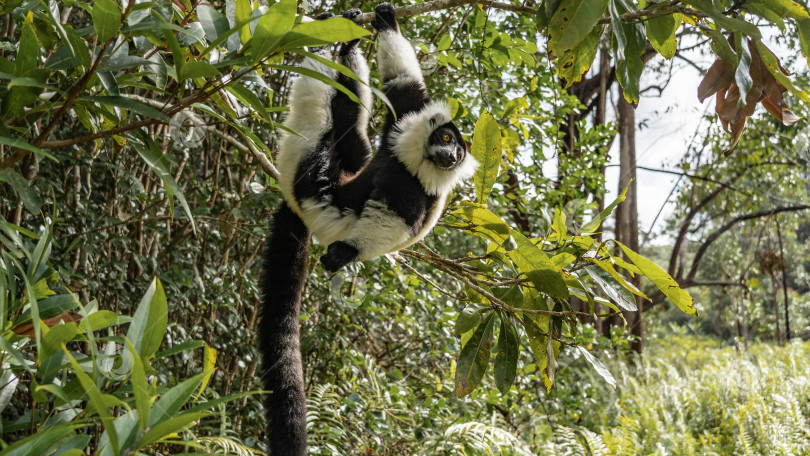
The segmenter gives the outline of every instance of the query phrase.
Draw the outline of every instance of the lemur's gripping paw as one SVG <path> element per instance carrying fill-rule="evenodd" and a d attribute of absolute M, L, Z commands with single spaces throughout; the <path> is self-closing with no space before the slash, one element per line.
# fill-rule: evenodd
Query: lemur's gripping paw
<path fill-rule="evenodd" d="M 357 258 L 359 251 L 354 247 L 342 241 L 338 241 L 329 245 L 327 252 L 320 259 L 323 268 L 330 272 L 335 272 L 350 262 Z"/>
<path fill-rule="evenodd" d="M 363 13 L 362 12 L 361 10 L 357 8 L 353 8 L 346 11 L 342 14 L 342 17 L 354 21 L 356 17 Z"/>
<path fill-rule="evenodd" d="M 398 31 L 399 29 L 396 19 L 396 15 L 394 7 L 389 3 L 379 3 L 375 9 L 375 18 L 372 22 L 373 27 L 381 32 L 386 31 Z"/>
<path fill-rule="evenodd" d="M 317 20 L 325 20 L 334 17 L 334 14 L 330 12 L 324 12 L 319 14 L 314 18 Z"/>

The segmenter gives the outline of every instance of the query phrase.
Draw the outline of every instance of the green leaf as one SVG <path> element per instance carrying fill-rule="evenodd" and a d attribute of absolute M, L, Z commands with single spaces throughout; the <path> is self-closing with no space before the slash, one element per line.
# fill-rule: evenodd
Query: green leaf
<path fill-rule="evenodd" d="M 588 350 L 580 346 L 574 347 L 592 366 L 601 377 L 609 384 L 614 388 L 616 388 L 616 381 L 611 373 L 604 365 L 604 364 L 591 354 Z"/>
<path fill-rule="evenodd" d="M 726 16 L 722 12 L 715 8 L 711 0 L 689 0 L 689 3 L 701 12 L 707 15 L 719 26 L 729 31 L 739 31 L 748 36 L 757 39 L 761 39 L 761 32 L 757 26 L 746 21 Z"/>
<path fill-rule="evenodd" d="M 251 21 L 251 17 L 252 9 L 250 0 L 234 0 L 235 10 L 235 18 L 241 43 L 246 44 L 251 38 L 251 34 L 249 24 Z"/>
<path fill-rule="evenodd" d="M 800 44 L 802 52 L 810 66 L 810 45 L 810 19 L 803 20 L 797 21 L 797 26 Z"/>
<path fill-rule="evenodd" d="M 152 427 L 173 417 L 180 409 L 184 405 L 190 400 L 195 391 L 202 382 L 205 374 L 199 374 L 178 384 L 162 395 L 152 407 L 149 420 L 149 426 Z"/>
<path fill-rule="evenodd" d="M 84 426 L 84 424 L 64 423 L 50 428 L 39 430 L 26 438 L 19 440 L 4 448 L 2 452 L 3 456 L 27 456 L 44 454 L 51 446 L 71 434 L 74 430 Z"/>
<path fill-rule="evenodd" d="M 485 320 L 481 323 L 461 350 L 457 364 L 455 382 L 455 393 L 458 398 L 462 397 L 468 394 L 476 388 L 482 379 L 488 365 L 492 343 L 495 317 L 494 319 L 494 312 L 488 315 Z"/>
<path fill-rule="evenodd" d="M 42 206 L 43 202 L 38 193 L 29 185 L 27 180 L 11 168 L 0 170 L 0 182 L 4 182 L 11 186 L 28 211 L 33 214 L 37 214 Z"/>
<path fill-rule="evenodd" d="M 264 119 L 268 121 L 272 121 L 266 108 L 266 103 L 262 102 L 253 91 L 236 82 L 229 84 L 226 88 L 226 90 L 235 96 L 246 106 L 251 108 L 259 114 Z"/>
<path fill-rule="evenodd" d="M 253 36 L 249 44 L 250 47 L 249 52 L 254 63 L 257 63 L 279 48 L 281 39 L 293 26 L 296 18 L 297 0 L 280 0 L 269 8 L 265 14 L 260 17 L 253 32 Z"/>
<path fill-rule="evenodd" d="M 186 413 L 172 417 L 166 420 L 158 422 L 153 426 L 140 438 L 136 449 L 142 449 L 172 434 L 179 433 L 194 422 L 201 419 L 212 415 L 212 413 L 206 412 L 199 412 L 195 413 Z"/>
<path fill-rule="evenodd" d="M 535 245 L 527 238 L 519 232 L 513 232 L 512 236 L 517 245 L 517 248 L 508 252 L 508 256 L 514 261 L 520 271 L 524 273 L 537 289 L 551 296 L 566 299 L 569 297 L 569 292 L 561 271 L 553 265 L 548 257 L 539 247 Z"/>
<path fill-rule="evenodd" d="M 163 351 L 156 353 L 155 358 L 157 359 L 169 356 L 185 351 L 195 349 L 206 345 L 204 342 L 199 340 L 189 340 L 191 341 L 186 341 Z"/>
<path fill-rule="evenodd" d="M 796 2 L 791 0 L 762 0 L 766 7 L 774 11 L 781 16 L 792 18 L 798 20 L 805 20 L 810 19 L 810 16 L 805 6 L 803 6 Z"/>
<path fill-rule="evenodd" d="M 677 49 L 677 44 L 676 33 L 682 21 L 683 14 L 679 13 L 674 13 L 653 18 L 647 21 L 646 26 L 646 30 L 647 38 L 655 50 L 666 59 L 670 59 L 674 57 Z"/>
<path fill-rule="evenodd" d="M 113 423 L 113 420 L 107 408 L 105 399 L 93 380 L 85 373 L 79 363 L 75 360 L 65 346 L 63 349 L 70 362 L 73 367 L 73 372 L 76 376 L 88 397 L 88 401 L 100 418 L 102 422 L 109 439 L 114 455 L 119 456 L 120 452 L 118 434 Z"/>
<path fill-rule="evenodd" d="M 170 118 L 162 112 L 147 105 L 124 96 L 83 96 L 78 99 L 85 102 L 114 106 L 123 109 L 132 111 L 145 116 L 166 122 L 170 122 Z"/>
<path fill-rule="evenodd" d="M 215 41 L 218 37 L 227 32 L 230 28 L 227 17 L 209 5 L 199 4 L 196 8 L 197 14 L 206 36 L 209 42 Z"/>
<path fill-rule="evenodd" d="M 113 38 L 117 35 L 121 25 L 121 13 L 117 0 L 95 0 L 91 11 L 91 15 L 94 27 L 97 34 L 99 43 L 104 43 Z"/>
<path fill-rule="evenodd" d="M 196 227 L 193 215 L 182 191 L 169 170 L 158 147 L 151 138 L 142 135 L 143 143 L 134 140 L 132 143 L 142 158 L 158 176 L 162 181 L 166 189 L 170 204 L 170 208 L 173 214 L 172 196 L 176 196 L 187 215 L 193 231 L 196 232 Z"/>
<path fill-rule="evenodd" d="M 360 101 L 355 94 L 336 81 L 331 77 L 323 74 L 317 71 L 312 70 L 308 68 L 291 66 L 289 65 L 273 65 L 272 67 L 277 69 L 290 71 L 293 72 L 316 79 L 339 90 L 348 96 L 353 102 L 360 104 Z"/>
<path fill-rule="evenodd" d="M 141 358 L 147 358 L 155 353 L 161 344 L 167 328 L 168 314 L 166 297 L 160 280 L 155 278 L 144 295 L 134 315 L 127 333 L 127 337 L 133 344 Z"/>
<path fill-rule="evenodd" d="M 623 24 L 620 17 L 622 14 L 636 10 L 634 5 L 626 0 L 610 0 L 609 8 L 613 30 L 613 48 L 616 61 L 616 76 L 623 90 L 624 98 L 634 106 L 638 104 L 639 98 L 639 81 L 644 65 L 642 57 L 646 49 L 646 34 L 644 24 L 640 23 Z"/>
<path fill-rule="evenodd" d="M 279 43 L 279 47 L 283 49 L 293 49 L 300 48 L 304 46 L 321 46 L 339 42 L 346 42 L 367 36 L 371 33 L 368 30 L 355 24 L 350 20 L 340 17 L 337 17 L 326 20 L 322 20 L 297 24 L 291 31 L 282 37 Z"/>
<path fill-rule="evenodd" d="M 506 394 L 514 383 L 517 371 L 517 363 L 519 351 L 519 341 L 517 333 L 509 315 L 501 314 L 501 325 L 497 348 L 497 352 L 494 364 L 494 370 L 496 386 L 502 394 Z"/>
<path fill-rule="evenodd" d="M 591 66 L 597 53 L 599 41 L 602 34 L 602 27 L 595 27 L 579 44 L 561 53 L 555 66 L 559 76 L 565 80 L 565 87 L 567 88 L 576 83 L 581 81 L 583 76 Z"/>
<path fill-rule="evenodd" d="M 614 241 L 621 249 L 629 260 L 638 267 L 642 274 L 655 284 L 673 303 L 685 313 L 692 315 L 697 315 L 697 310 L 694 306 L 693 300 L 689 293 L 682 289 L 673 278 L 655 263 L 633 251 L 619 242 Z"/>
<path fill-rule="evenodd" d="M 623 309 L 627 311 L 633 312 L 638 310 L 633 295 L 617 284 L 616 280 L 609 274 L 605 271 L 595 266 L 586 266 L 584 269 L 606 294 L 610 299 L 613 302 Z"/>
<path fill-rule="evenodd" d="M 181 80 L 199 78 L 207 78 L 219 76 L 220 74 L 219 70 L 210 63 L 196 60 L 191 60 L 184 63 L 178 74 L 178 79 Z"/>
<path fill-rule="evenodd" d="M 752 59 L 749 47 L 745 45 L 740 46 L 742 52 L 735 73 L 735 79 L 740 91 L 740 96 L 739 103 L 744 105 L 746 101 L 746 96 L 754 84 L 750 74 L 750 66 Z"/>
<path fill-rule="evenodd" d="M 549 47 L 555 55 L 561 56 L 567 51 L 574 48 L 586 38 L 593 30 L 602 16 L 609 0 L 562 0 L 550 20 L 548 26 L 550 38 Z"/>
<path fill-rule="evenodd" d="M 465 333 L 476 327 L 480 322 L 482 320 L 483 314 L 486 309 L 482 308 L 476 308 L 471 306 L 467 306 L 460 312 L 456 320 L 454 328 L 454 335 L 460 335 Z"/>
<path fill-rule="evenodd" d="M 131 341 L 127 339 L 127 346 L 133 361 L 133 367 L 130 378 L 135 399 L 135 406 L 138 411 L 140 430 L 145 431 L 148 427 L 150 408 L 150 400 L 149 387 L 146 375 L 143 361 Z"/>
<path fill-rule="evenodd" d="M 59 352 L 64 344 L 72 340 L 78 333 L 78 326 L 73 322 L 67 322 L 69 323 L 58 324 L 51 327 L 47 333 L 43 335 L 42 341 L 39 352 L 39 356 L 40 360 L 44 360 Z"/>
<path fill-rule="evenodd" d="M 478 203 L 485 205 L 497 177 L 501 160 L 502 150 L 500 131 L 497 121 L 489 112 L 483 111 L 477 121 L 475 127 L 471 149 L 471 154 L 479 162 L 479 167 L 474 176 L 474 183 Z"/>
<path fill-rule="evenodd" d="M 207 345 L 204 348 L 203 363 L 204 373 L 203 371 L 204 376 L 199 388 L 197 395 L 195 396 L 195 400 L 199 398 L 207 385 L 216 367 L 217 350 Z"/>
<path fill-rule="evenodd" d="M 603 210 L 599 213 L 597 217 L 586 223 L 580 228 L 580 232 L 584 234 L 590 234 L 596 232 L 599 228 L 604 220 L 610 215 L 617 205 L 625 200 L 628 188 L 626 186 L 621 194 Z"/>

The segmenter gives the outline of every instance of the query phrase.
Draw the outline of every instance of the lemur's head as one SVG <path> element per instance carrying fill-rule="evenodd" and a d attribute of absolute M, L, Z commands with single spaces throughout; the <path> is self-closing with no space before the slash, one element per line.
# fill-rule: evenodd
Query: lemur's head
<path fill-rule="evenodd" d="M 430 135 L 428 139 L 427 150 L 427 158 L 436 165 L 439 169 L 451 170 L 458 166 L 464 161 L 467 152 L 465 143 L 457 127 L 452 122 L 448 122 L 436 127 Z M 431 124 L 439 123 L 433 117 Z"/>

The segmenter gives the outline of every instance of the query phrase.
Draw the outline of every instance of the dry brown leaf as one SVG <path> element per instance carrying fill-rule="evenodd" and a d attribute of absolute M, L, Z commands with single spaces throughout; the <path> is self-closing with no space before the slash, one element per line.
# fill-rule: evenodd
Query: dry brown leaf
<path fill-rule="evenodd" d="M 81 321 L 83 317 L 79 314 L 67 311 L 55 316 L 42 320 L 49 328 L 54 326 L 63 322 L 77 322 Z M 32 321 L 12 328 L 13 332 L 19 335 L 26 336 L 30 338 L 34 338 L 34 329 Z"/>
<path fill-rule="evenodd" d="M 752 86 L 746 94 L 744 103 L 740 106 L 740 89 L 735 79 L 735 69 L 730 65 L 719 58 L 714 62 L 701 82 L 698 88 L 698 97 L 701 102 L 712 95 L 716 95 L 716 112 L 725 131 L 732 136 L 732 143 L 725 152 L 726 156 L 733 152 L 739 142 L 748 118 L 753 115 L 758 102 L 773 116 L 781 121 L 784 125 L 789 126 L 802 119 L 794 114 L 785 104 L 783 95 L 786 89 L 770 72 L 760 56 L 756 43 L 749 38 L 747 44 L 751 54 L 751 63 L 749 67 L 749 74 L 752 80 Z M 789 74 L 785 68 L 777 61 L 780 69 L 785 75 Z"/>

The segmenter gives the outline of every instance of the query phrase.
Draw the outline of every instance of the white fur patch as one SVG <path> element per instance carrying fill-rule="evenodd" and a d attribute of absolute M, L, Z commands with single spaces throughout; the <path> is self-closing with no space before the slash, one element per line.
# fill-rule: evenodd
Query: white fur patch
<path fill-rule="evenodd" d="M 452 120 L 449 108 L 444 102 L 434 101 L 429 103 L 419 111 L 411 113 L 398 120 L 394 126 L 396 131 L 391 134 L 393 152 L 395 157 L 406 166 L 409 172 L 417 177 L 427 193 L 433 195 L 446 195 L 456 185 L 473 174 L 478 164 L 468 151 L 462 163 L 450 170 L 440 168 L 427 158 L 429 137 L 435 128 Z"/>
<path fill-rule="evenodd" d="M 384 82 L 399 76 L 407 76 L 418 81 L 423 81 L 423 77 L 419 63 L 413 48 L 409 41 L 402 36 L 398 31 L 389 30 L 380 32 L 377 55 L 378 69 Z"/>
<path fill-rule="evenodd" d="M 280 174 L 279 183 L 286 201 L 295 212 L 302 216 L 301 210 L 293 192 L 294 180 L 299 163 L 306 154 L 314 150 L 322 136 L 332 128 L 331 102 L 336 90 L 332 87 L 316 79 L 305 76 L 299 76 L 293 84 L 290 95 L 290 110 L 283 124 L 299 135 L 283 132 L 276 161 Z M 335 71 L 329 68 L 313 59 L 306 58 L 301 66 L 331 77 L 335 77 Z"/>
<path fill-rule="evenodd" d="M 403 219 L 389 209 L 384 203 L 370 199 L 366 204 L 350 235 L 344 241 L 358 249 L 358 261 L 374 258 L 399 249 L 401 245 L 406 245 L 412 234 L 410 228 Z"/>
<path fill-rule="evenodd" d="M 336 241 L 345 239 L 350 234 L 357 223 L 358 218 L 353 212 L 342 212 L 335 206 L 331 204 L 331 199 L 317 200 L 313 198 L 302 199 L 300 203 L 301 210 L 300 215 L 305 224 L 321 244 L 328 245 Z"/>

